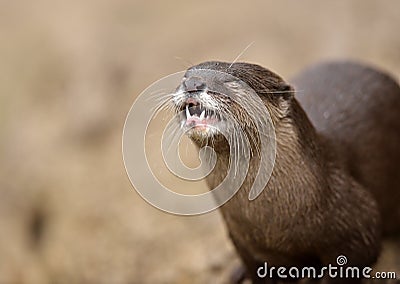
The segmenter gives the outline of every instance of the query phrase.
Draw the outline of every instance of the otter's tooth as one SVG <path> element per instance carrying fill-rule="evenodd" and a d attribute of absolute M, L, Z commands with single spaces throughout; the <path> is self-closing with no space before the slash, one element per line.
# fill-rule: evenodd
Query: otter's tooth
<path fill-rule="evenodd" d="M 200 116 L 200 120 L 203 120 L 205 116 L 205 109 L 204 109 L 201 114 Z"/>
<path fill-rule="evenodd" d="M 187 104 L 186 107 L 186 117 L 187 119 L 191 117 L 191 115 Z"/>

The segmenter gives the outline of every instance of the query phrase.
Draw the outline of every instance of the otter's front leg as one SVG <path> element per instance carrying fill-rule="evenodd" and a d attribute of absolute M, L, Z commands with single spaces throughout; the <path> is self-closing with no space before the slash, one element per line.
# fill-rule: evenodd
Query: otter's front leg
<path fill-rule="evenodd" d="M 243 267 L 239 267 L 234 270 L 231 276 L 231 283 L 242 283 L 246 279 L 251 279 L 253 284 L 260 284 L 295 283 L 313 284 L 320 283 L 327 283 L 318 278 L 302 279 L 285 274 L 287 278 L 280 278 L 277 269 L 281 266 L 269 266 L 269 263 L 291 263 L 292 258 L 287 255 L 273 251 L 269 252 L 265 258 L 266 259 L 256 259 L 249 251 L 244 244 L 236 240 L 231 234 L 230 237 L 243 263 Z M 309 259 L 299 263 L 303 264 L 307 263 L 311 266 L 317 269 L 321 267 L 321 265 L 318 260 L 313 259 Z M 290 266 L 285 265 L 286 273 Z M 295 267 L 300 267 L 303 265 L 299 265 Z"/>
<path fill-rule="evenodd" d="M 239 267 L 235 269 L 232 273 L 231 278 L 232 283 L 242 283 L 246 279 L 251 279 L 253 284 L 278 284 L 277 279 L 271 278 L 265 277 L 267 278 L 262 278 L 258 276 L 257 272 L 259 268 L 264 266 L 263 262 L 256 259 L 250 254 L 244 245 L 239 242 L 230 234 L 230 237 L 243 263 L 243 267 Z"/>

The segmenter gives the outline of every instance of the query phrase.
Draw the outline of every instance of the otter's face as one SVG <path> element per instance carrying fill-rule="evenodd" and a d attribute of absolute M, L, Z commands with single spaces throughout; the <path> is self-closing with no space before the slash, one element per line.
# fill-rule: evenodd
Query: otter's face
<path fill-rule="evenodd" d="M 273 121 L 285 115 L 287 108 L 286 101 L 292 96 L 292 90 L 279 76 L 257 65 L 242 63 L 206 62 L 188 69 L 172 97 L 174 108 L 180 115 L 180 124 L 190 138 L 197 140 L 204 140 L 210 138 L 216 138 L 219 134 L 236 131 L 238 127 L 250 133 L 257 123 L 261 127 L 265 122 L 265 111 L 271 113 Z"/>

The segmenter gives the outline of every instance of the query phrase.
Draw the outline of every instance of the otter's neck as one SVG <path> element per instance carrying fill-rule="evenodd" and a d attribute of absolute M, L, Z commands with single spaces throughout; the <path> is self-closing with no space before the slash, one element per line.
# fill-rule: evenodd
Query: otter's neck
<path fill-rule="evenodd" d="M 302 210 L 308 210 L 314 206 L 320 206 L 324 195 L 329 194 L 331 189 L 327 187 L 330 169 L 329 152 L 324 141 L 316 132 L 304 111 L 294 98 L 289 113 L 285 118 L 274 121 L 276 140 L 276 156 L 274 168 L 268 184 L 259 197 L 252 201 L 248 199 L 249 193 L 258 171 L 260 160 L 259 155 L 253 155 L 250 159 L 250 165 L 247 176 L 242 186 L 233 198 L 222 207 L 223 214 L 228 219 L 234 215 L 246 217 L 249 221 L 260 214 L 266 214 L 270 216 L 280 216 L 282 211 L 291 210 L 284 215 L 301 215 Z M 226 148 L 221 147 L 221 151 L 216 150 L 219 155 L 216 170 L 208 177 L 207 181 L 211 189 L 221 183 L 229 167 L 229 152 L 222 150 Z M 276 218 L 270 221 L 282 222 L 281 218 Z M 261 207 L 266 212 L 259 212 Z M 253 154 L 258 152 L 253 149 Z"/>
<path fill-rule="evenodd" d="M 311 196 L 327 189 L 326 186 L 326 178 L 329 174 L 329 168 L 331 164 L 330 150 L 324 138 L 318 135 L 303 109 L 295 99 L 292 99 L 288 115 L 284 118 L 276 122 L 275 128 L 277 151 L 275 164 L 271 182 L 267 186 L 268 188 L 277 187 L 281 190 L 287 190 L 289 195 L 294 194 L 298 197 L 306 193 Z"/>

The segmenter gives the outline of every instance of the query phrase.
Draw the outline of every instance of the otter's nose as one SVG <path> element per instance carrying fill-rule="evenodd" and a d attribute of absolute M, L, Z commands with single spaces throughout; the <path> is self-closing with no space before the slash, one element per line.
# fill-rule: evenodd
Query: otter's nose
<path fill-rule="evenodd" d="M 202 78 L 193 76 L 194 77 L 190 77 L 183 82 L 183 84 L 186 92 L 187 91 L 200 91 L 205 89 L 206 87 L 206 85 Z"/>

